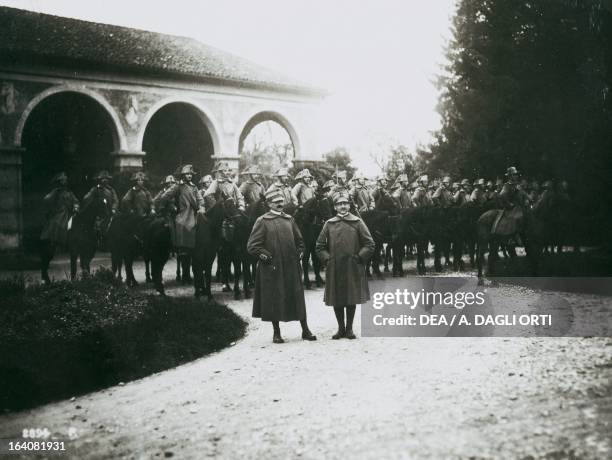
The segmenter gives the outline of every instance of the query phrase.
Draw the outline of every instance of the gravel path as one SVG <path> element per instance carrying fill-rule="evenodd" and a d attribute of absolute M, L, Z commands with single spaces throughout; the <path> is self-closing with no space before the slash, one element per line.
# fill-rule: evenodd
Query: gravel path
<path fill-rule="evenodd" d="M 247 337 L 224 351 L 147 378 L 25 412 L 0 416 L 0 438 L 19 438 L 22 428 L 47 428 L 58 438 L 67 439 L 70 431 L 74 439 L 66 441 L 67 458 L 262 458 L 269 459 L 306 458 L 524 458 L 612 458 L 612 338 L 365 338 L 331 341 L 335 322 L 331 309 L 322 305 L 322 290 L 307 291 L 306 300 L 311 328 L 320 339 L 315 342 L 301 341 L 298 322 L 281 325 L 286 344 L 273 345 L 271 325 L 250 319 L 251 301 L 228 301 L 232 309 L 250 321 Z M 542 294 L 528 289 L 501 285 L 488 290 L 499 306 L 535 301 Z M 579 302 L 586 311 L 600 311 L 611 304 L 612 298 L 580 294 L 558 294 L 572 302 Z M 191 295 L 191 289 L 174 287 L 169 295 Z"/>

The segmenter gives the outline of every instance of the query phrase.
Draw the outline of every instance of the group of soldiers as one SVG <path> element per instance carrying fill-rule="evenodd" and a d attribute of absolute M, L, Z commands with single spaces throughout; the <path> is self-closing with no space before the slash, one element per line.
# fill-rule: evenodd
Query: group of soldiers
<path fill-rule="evenodd" d="M 397 208 L 433 206 L 450 207 L 470 203 L 508 209 L 515 207 L 533 207 L 550 193 L 561 193 L 567 197 L 567 185 L 564 181 L 553 191 L 553 183 L 549 180 L 542 183 L 521 179 L 515 166 L 507 168 L 505 181 L 499 179 L 495 182 L 481 178 L 471 182 L 467 178 L 454 183 L 449 176 L 429 181 L 428 175 L 421 175 L 412 183 L 405 173 L 399 174 L 391 187 L 386 176 L 378 177 L 374 183 L 358 172 L 348 181 L 346 171 L 336 171 L 330 180 L 320 186 L 308 169 L 303 169 L 296 174 L 293 185 L 287 168 L 280 168 L 272 175 L 273 181 L 267 188 L 263 183 L 263 176 L 257 166 L 251 166 L 240 173 L 238 182 L 228 163 L 221 161 L 215 165 L 211 175 L 203 175 L 196 185 L 194 179 L 196 172 L 192 165 L 183 165 L 178 176 L 168 175 L 162 182 L 161 189 L 154 197 L 146 187 L 146 176 L 142 171 L 132 174 L 132 186 L 120 200 L 111 184 L 112 176 L 105 170 L 95 176 L 96 183 L 80 202 L 68 188 L 66 173 L 58 173 L 53 180 L 54 188 L 44 199 L 47 209 L 47 217 L 40 240 L 61 244 L 65 243 L 69 218 L 96 198 L 102 199 L 110 216 L 118 212 L 142 218 L 155 215 L 166 218 L 170 225 L 173 244 L 177 248 L 185 274 L 189 273 L 190 252 L 195 246 L 195 228 L 197 216 L 213 206 L 217 198 L 232 199 L 241 211 L 271 191 L 278 191 L 283 198 L 284 209 L 299 208 L 316 195 L 319 185 L 322 193 L 331 198 L 336 192 L 348 193 L 352 211 L 357 215 L 374 209 L 377 201 L 383 196 L 390 197 Z"/>

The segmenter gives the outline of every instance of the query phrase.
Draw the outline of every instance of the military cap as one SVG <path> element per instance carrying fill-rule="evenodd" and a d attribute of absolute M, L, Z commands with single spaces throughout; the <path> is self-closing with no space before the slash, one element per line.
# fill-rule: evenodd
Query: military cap
<path fill-rule="evenodd" d="M 328 180 L 327 183 L 326 181 L 322 187 L 323 190 L 327 189 L 331 189 L 332 188 L 336 185 L 334 181 L 332 180 Z"/>
<path fill-rule="evenodd" d="M 281 190 L 280 190 L 276 188 L 273 188 L 268 190 L 265 194 L 266 201 L 270 202 L 279 201 L 284 201 L 284 196 Z"/>
<path fill-rule="evenodd" d="M 506 174 L 509 175 L 518 175 L 518 171 L 517 171 L 516 167 L 512 166 L 510 166 L 507 170 Z"/>
<path fill-rule="evenodd" d="M 55 183 L 58 182 L 63 179 L 66 180 L 68 180 L 68 178 L 65 172 L 62 171 L 54 175 L 52 179 L 51 178 L 51 183 Z"/>
<path fill-rule="evenodd" d="M 455 188 L 459 188 L 461 184 L 458 182 L 453 182 L 452 187 Z"/>
<path fill-rule="evenodd" d="M 482 178 L 478 178 L 480 179 L 475 180 L 474 185 L 478 185 L 483 186 L 485 185 L 485 180 Z"/>
<path fill-rule="evenodd" d="M 349 195 L 346 191 L 342 190 L 337 191 L 332 194 L 332 199 L 335 205 L 341 202 L 349 202 Z"/>
<path fill-rule="evenodd" d="M 493 187 L 493 185 L 494 185 L 492 180 L 488 180 L 490 181 L 487 181 L 486 186 L 489 187 Z"/>
<path fill-rule="evenodd" d="M 211 175 L 206 175 L 202 177 L 201 177 L 199 181 L 199 184 L 203 184 L 207 182 L 212 182 L 213 179 Z"/>
<path fill-rule="evenodd" d="M 140 179 L 145 180 L 146 180 L 146 177 L 144 173 L 140 171 L 135 173 L 131 176 L 131 181 L 136 181 Z"/>
<path fill-rule="evenodd" d="M 388 180 L 386 176 L 385 175 L 381 175 L 377 177 L 376 181 L 379 182 L 385 180 L 383 181 L 387 181 Z"/>
<path fill-rule="evenodd" d="M 104 170 L 103 170 L 99 172 L 95 177 L 96 180 L 100 180 L 104 179 L 111 180 L 112 178 L 112 177 L 108 171 Z"/>
<path fill-rule="evenodd" d="M 449 184 L 451 183 L 451 179 L 450 176 L 444 176 L 443 180 L 442 181 L 443 184 Z"/>
<path fill-rule="evenodd" d="M 176 182 L 176 180 L 174 176 L 172 175 L 167 175 L 163 181 L 162 180 L 162 185 L 173 184 L 177 183 Z"/>
<path fill-rule="evenodd" d="M 184 165 L 181 169 L 181 175 L 190 174 L 195 174 L 195 171 L 192 165 L 190 164 L 186 164 L 188 165 Z"/>
<path fill-rule="evenodd" d="M 310 172 L 309 169 L 305 168 L 299 172 L 298 173 L 295 177 L 296 180 L 308 177 L 312 178 L 313 177 Z"/>
<path fill-rule="evenodd" d="M 366 179 L 365 175 L 361 172 L 356 172 L 353 176 L 351 180 Z"/>
<path fill-rule="evenodd" d="M 553 188 L 553 184 L 551 180 L 547 180 L 543 183 L 542 188 L 547 189 L 551 189 Z"/>
<path fill-rule="evenodd" d="M 426 175 L 422 175 L 417 179 L 417 183 L 423 183 L 428 182 L 428 176 Z"/>
<path fill-rule="evenodd" d="M 222 170 L 227 169 L 231 169 L 228 162 L 224 161 L 220 161 L 216 163 L 212 171 L 213 173 Z"/>
<path fill-rule="evenodd" d="M 240 173 L 240 175 L 255 174 L 261 174 L 260 168 L 256 165 L 252 165 L 244 170 L 244 171 Z"/>
<path fill-rule="evenodd" d="M 466 178 L 464 178 L 460 183 L 460 185 L 470 185 L 469 180 Z"/>
<path fill-rule="evenodd" d="M 281 167 L 272 175 L 275 177 L 280 177 L 289 176 L 289 173 L 287 168 L 283 167 Z"/>
<path fill-rule="evenodd" d="M 407 182 L 409 181 L 407 174 L 402 173 L 397 176 L 396 183 Z"/>

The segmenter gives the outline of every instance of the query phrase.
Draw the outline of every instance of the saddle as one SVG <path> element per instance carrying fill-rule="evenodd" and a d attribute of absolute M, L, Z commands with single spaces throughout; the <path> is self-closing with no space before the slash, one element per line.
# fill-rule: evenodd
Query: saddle
<path fill-rule="evenodd" d="M 516 234 L 520 230 L 523 218 L 523 211 L 520 207 L 516 206 L 508 210 L 500 210 L 492 226 L 491 233 L 500 236 L 508 236 Z"/>

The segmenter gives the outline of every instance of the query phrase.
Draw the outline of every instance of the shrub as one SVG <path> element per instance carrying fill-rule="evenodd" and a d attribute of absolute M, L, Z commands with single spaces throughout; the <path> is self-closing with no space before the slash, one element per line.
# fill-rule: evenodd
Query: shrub
<path fill-rule="evenodd" d="M 114 280 L 109 270 L 99 270 L 94 276 L 74 282 L 62 281 L 45 286 L 37 285 L 26 287 L 24 282 L 7 280 L 0 283 L 0 322 L 3 326 L 0 332 L 0 407 L 12 410 L 20 409 L 140 377 L 179 365 L 223 348 L 244 335 L 246 323 L 225 306 L 209 306 L 191 298 L 163 298 L 130 291 Z"/>

